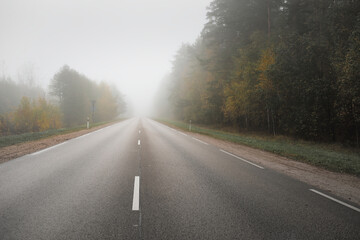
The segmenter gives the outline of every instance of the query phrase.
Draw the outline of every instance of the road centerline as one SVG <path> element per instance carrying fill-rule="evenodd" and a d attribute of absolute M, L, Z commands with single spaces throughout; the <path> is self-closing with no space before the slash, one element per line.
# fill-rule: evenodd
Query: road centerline
<path fill-rule="evenodd" d="M 133 199 L 132 210 L 135 211 L 139 211 L 139 196 L 140 198 L 139 194 L 140 182 L 140 178 L 139 176 L 135 176 L 134 185 Z"/>

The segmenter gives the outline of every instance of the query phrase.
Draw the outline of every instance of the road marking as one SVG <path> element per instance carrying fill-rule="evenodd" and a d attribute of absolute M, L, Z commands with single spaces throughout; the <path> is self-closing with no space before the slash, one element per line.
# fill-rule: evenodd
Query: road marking
<path fill-rule="evenodd" d="M 140 178 L 139 176 L 135 176 L 134 185 L 133 199 L 132 210 L 135 211 L 139 211 L 139 192 Z"/>
<path fill-rule="evenodd" d="M 177 130 L 178 133 L 184 135 L 184 136 L 188 136 L 188 135 L 182 132 L 178 131 Z"/>
<path fill-rule="evenodd" d="M 313 189 L 308 189 L 311 191 L 322 196 L 338 203 L 342 205 L 352 209 L 358 212 L 360 212 L 360 209 L 346 203 L 332 197 L 318 191 Z"/>
<path fill-rule="evenodd" d="M 194 137 L 192 137 L 193 139 L 197 141 L 206 145 L 210 145 L 209 144 L 205 142 Z"/>
<path fill-rule="evenodd" d="M 89 133 L 82 135 L 74 139 L 80 139 L 85 137 L 91 134 Z"/>
<path fill-rule="evenodd" d="M 176 132 L 176 130 L 172 128 L 168 127 L 169 129 Z"/>
<path fill-rule="evenodd" d="M 258 165 L 251 162 L 240 157 L 228 152 L 221 149 L 220 150 L 220 151 L 236 158 L 242 161 L 252 165 L 261 169 L 264 169 L 264 167 Z"/>
<path fill-rule="evenodd" d="M 29 155 L 35 156 L 33 155 L 37 155 L 44 152 L 48 151 L 57 147 L 65 144 L 66 143 L 68 142 L 64 142 L 53 146 L 39 151 L 31 154 Z"/>
<path fill-rule="evenodd" d="M 139 130 L 139 135 L 141 132 L 141 130 Z"/>
<path fill-rule="evenodd" d="M 138 144 L 140 147 L 140 140 L 138 140 Z"/>

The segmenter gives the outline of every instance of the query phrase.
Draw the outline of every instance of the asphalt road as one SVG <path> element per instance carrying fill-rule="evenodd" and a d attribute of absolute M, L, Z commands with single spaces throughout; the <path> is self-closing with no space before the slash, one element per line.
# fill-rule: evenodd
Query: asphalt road
<path fill-rule="evenodd" d="M 0 239 L 177 239 L 360 239 L 360 207 L 338 198 L 330 200 L 331 194 L 250 162 L 240 156 L 236 156 L 149 119 L 133 118 L 45 150 L 0 164 Z M 345 206 L 346 202 L 352 206 Z M 323 196 L 318 193 L 328 194 Z"/>

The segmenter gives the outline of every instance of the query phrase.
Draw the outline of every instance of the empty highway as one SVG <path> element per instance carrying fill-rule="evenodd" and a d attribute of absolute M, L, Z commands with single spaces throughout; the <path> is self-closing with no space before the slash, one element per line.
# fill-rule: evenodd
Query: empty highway
<path fill-rule="evenodd" d="M 145 118 L 132 118 L 50 148 L 0 164 L 0 239 L 183 239 L 360 239 L 360 216 L 359 207 L 315 188 L 223 150 L 152 120 Z"/>

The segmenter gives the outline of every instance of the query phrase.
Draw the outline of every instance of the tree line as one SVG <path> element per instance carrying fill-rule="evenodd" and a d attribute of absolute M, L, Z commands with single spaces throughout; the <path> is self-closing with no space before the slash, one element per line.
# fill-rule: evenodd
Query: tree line
<path fill-rule="evenodd" d="M 59 128 L 76 126 L 85 124 L 88 118 L 92 122 L 99 122 L 112 120 L 125 110 L 125 104 L 123 95 L 117 90 L 116 86 L 111 86 L 105 82 L 97 83 L 91 80 L 68 66 L 64 66 L 57 72 L 51 80 L 49 87 L 49 93 L 46 98 L 45 92 L 42 88 L 32 86 L 22 83 L 17 83 L 8 78 L 2 77 L 0 80 L 0 134 L 4 135 L 17 134 L 29 132 L 36 132 Z"/>
<path fill-rule="evenodd" d="M 92 122 L 98 122 L 111 120 L 117 116 L 125 110 L 125 104 L 123 95 L 120 92 L 115 85 L 111 86 L 104 82 L 99 84 L 89 79 L 84 75 L 77 72 L 76 70 L 72 69 L 68 66 L 63 66 L 59 72 L 55 74 L 50 84 L 50 95 L 55 97 L 63 115 L 63 122 L 65 126 L 71 126 L 83 124 L 85 120 L 89 117 Z"/>
<path fill-rule="evenodd" d="M 171 106 L 166 109 L 174 114 L 178 119 L 206 124 L 232 125 L 240 130 L 260 131 L 275 135 L 282 134 L 306 139 L 328 141 L 338 141 L 359 144 L 360 102 L 360 1 L 348 0 L 213 0 L 208 8 L 207 21 L 198 40 L 192 44 L 183 44 L 176 54 L 171 74 L 167 78 L 162 91 L 166 93 Z"/>

